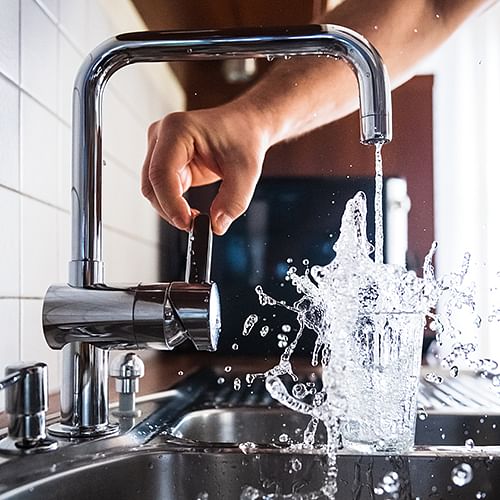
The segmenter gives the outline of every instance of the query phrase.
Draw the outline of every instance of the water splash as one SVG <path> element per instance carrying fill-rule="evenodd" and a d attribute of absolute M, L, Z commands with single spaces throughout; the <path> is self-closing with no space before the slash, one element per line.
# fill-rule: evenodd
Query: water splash
<path fill-rule="evenodd" d="M 336 490 L 336 454 L 341 434 L 345 446 L 366 443 L 368 449 L 401 452 L 411 449 L 416 415 L 416 400 L 423 329 L 426 317 L 430 319 L 439 342 L 445 338 L 452 341 L 450 349 L 443 354 L 442 365 L 457 374 L 456 362 L 460 357 L 476 368 L 492 371 L 498 367 L 490 360 L 478 360 L 475 356 L 476 344 L 462 342 L 460 324 L 464 316 L 456 314 L 457 310 L 468 313 L 474 326 L 479 328 L 480 320 L 475 311 L 475 288 L 465 280 L 471 257 L 466 253 L 460 270 L 437 280 L 432 263 L 437 244 L 433 244 L 425 259 L 422 277 L 399 266 L 383 264 L 379 258 L 372 259 L 373 248 L 366 236 L 366 196 L 360 192 L 348 201 L 342 220 L 340 235 L 334 246 L 335 258 L 325 266 L 313 266 L 301 276 L 292 265 L 286 276 L 301 298 L 291 305 L 272 298 L 259 286 L 255 289 L 261 305 L 282 307 L 295 313 L 298 327 L 293 329 L 295 337 L 286 346 L 278 364 L 264 373 L 249 374 L 246 379 L 248 384 L 258 377 L 265 378 L 266 388 L 272 397 L 288 408 L 310 416 L 311 420 L 304 432 L 304 447 L 314 446 L 316 429 L 321 420 L 327 431 L 328 475 L 322 493 L 334 497 Z M 305 384 L 295 384 L 290 393 L 280 378 L 286 374 L 297 380 L 292 368 L 291 357 L 302 335 L 311 333 L 317 336 L 311 365 L 322 365 L 324 387 L 314 395 L 313 403 L 304 400 L 307 392 Z M 429 374 L 429 382 L 440 383 L 439 375 Z M 384 405 L 374 405 L 373 401 L 384 401 Z M 418 418 L 426 418 L 421 411 Z M 439 302 L 439 314 L 435 311 Z"/>

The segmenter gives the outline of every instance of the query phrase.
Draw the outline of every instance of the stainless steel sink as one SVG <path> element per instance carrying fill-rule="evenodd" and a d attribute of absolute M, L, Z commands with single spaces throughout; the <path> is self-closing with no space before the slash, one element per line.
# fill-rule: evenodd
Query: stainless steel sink
<path fill-rule="evenodd" d="M 122 428 L 130 428 L 123 435 L 86 442 L 62 442 L 59 450 L 42 455 L 9 459 L 0 464 L 0 499 L 87 499 L 238 500 L 246 488 L 255 488 L 270 496 L 248 496 L 247 499 L 272 498 L 318 499 L 327 498 L 318 493 L 325 481 L 327 460 L 320 447 L 312 450 L 292 450 L 278 438 L 285 433 L 295 442 L 300 442 L 308 417 L 286 410 L 273 403 L 257 385 L 234 392 L 230 380 L 218 386 L 217 376 L 204 374 L 179 385 L 176 390 L 144 399 L 141 404 L 144 416 L 140 421 L 122 420 Z M 342 449 L 338 455 L 338 500 L 375 500 L 395 497 L 374 495 L 374 490 L 388 472 L 397 472 L 400 482 L 399 499 L 475 499 L 477 494 L 485 494 L 487 499 L 500 498 L 500 411 L 486 416 L 474 409 L 463 407 L 461 413 L 451 406 L 446 409 L 430 409 L 427 418 L 418 421 L 416 449 L 403 457 L 382 454 L 356 455 Z M 473 475 L 471 482 L 460 487 L 452 482 L 452 470 L 461 464 L 470 464 Z M 464 447 L 465 440 L 471 438 L 476 442 L 473 448 Z M 257 446 L 240 449 L 239 443 L 252 442 Z M 325 434 L 320 427 L 318 436 L 320 444 Z M 194 396 L 193 387 L 204 387 Z"/>
<path fill-rule="evenodd" d="M 302 443 L 303 432 L 309 421 L 309 417 L 282 408 L 248 407 L 239 408 L 207 409 L 190 412 L 181 419 L 172 430 L 175 436 L 198 442 L 231 444 L 249 442 L 271 444 L 282 447 L 280 436 L 286 434 L 292 443 Z M 417 447 L 427 446 L 436 447 L 462 447 L 466 449 L 465 442 L 472 438 L 475 448 L 494 447 L 500 446 L 500 415 L 470 415 L 429 413 L 424 419 L 418 419 L 415 442 Z M 325 430 L 320 423 L 316 440 L 320 444 L 325 442 Z"/>
<path fill-rule="evenodd" d="M 103 453 L 91 459 L 84 457 L 73 462 L 70 468 L 54 469 L 51 474 L 39 479 L 33 478 L 27 483 L 0 495 L 4 499 L 109 499 L 176 500 L 201 499 L 238 500 L 246 487 L 255 487 L 267 493 L 300 493 L 304 495 L 319 491 L 325 479 L 326 460 L 323 454 L 301 454 L 269 449 L 262 449 L 246 455 L 237 448 L 172 448 L 165 444 L 157 444 L 127 451 Z M 407 456 L 389 457 L 384 455 L 358 456 L 340 453 L 338 457 L 339 475 L 338 500 L 362 500 L 375 498 L 373 490 L 388 472 L 397 472 L 401 482 L 399 499 L 475 499 L 477 492 L 485 493 L 487 498 L 496 498 L 500 489 L 500 461 L 498 457 L 472 453 L 457 454 L 422 449 Z M 451 470 L 462 462 L 472 465 L 474 479 L 462 488 L 452 484 Z M 301 465 L 300 470 L 294 470 L 293 464 L 299 459 Z M 295 498 L 325 498 L 320 496 L 300 497 Z M 52 467 L 47 456 L 48 470 Z"/>

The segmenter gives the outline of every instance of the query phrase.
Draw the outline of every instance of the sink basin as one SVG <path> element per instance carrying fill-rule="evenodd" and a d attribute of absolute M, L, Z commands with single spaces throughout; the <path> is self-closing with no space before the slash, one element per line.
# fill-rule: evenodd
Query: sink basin
<path fill-rule="evenodd" d="M 319 494 L 327 473 L 327 458 L 321 449 L 305 450 L 287 448 L 288 444 L 300 442 L 309 417 L 281 408 L 255 385 L 246 391 L 232 391 L 232 380 L 220 386 L 205 373 L 180 384 L 176 390 L 143 399 L 141 406 L 144 417 L 138 421 L 130 420 L 127 432 L 117 436 L 90 441 L 61 443 L 58 450 L 47 454 L 0 459 L 0 499 L 143 500 L 232 500 L 285 499 L 308 500 L 328 498 Z M 400 481 L 399 500 L 499 498 L 500 485 L 500 412 L 488 412 L 462 407 L 462 413 L 451 407 L 447 409 L 430 409 L 425 420 L 418 419 L 415 450 L 403 456 L 381 454 L 361 455 L 340 449 L 338 456 L 338 500 L 377 500 L 397 497 L 375 495 L 374 490 L 388 472 L 397 472 Z M 452 481 L 452 470 L 465 464 L 471 468 L 472 480 L 460 487 Z M 201 398 L 195 399 L 193 389 L 204 384 Z M 474 448 L 463 446 L 466 439 L 474 439 Z M 324 430 L 320 426 L 318 433 L 319 442 L 324 441 Z M 240 448 L 239 443 L 256 442 L 255 448 L 249 445 Z M 283 443 L 282 434 L 289 436 L 290 442 Z"/>
<path fill-rule="evenodd" d="M 282 445 L 279 438 L 283 434 L 289 436 L 291 442 L 301 442 L 304 430 L 310 420 L 308 416 L 280 408 L 252 407 L 209 409 L 193 411 L 183 417 L 175 426 L 172 431 L 175 436 L 194 441 L 231 444 L 249 442 Z M 416 446 L 446 446 L 463 447 L 467 439 L 472 439 L 475 447 L 487 447 L 500 445 L 500 415 L 467 415 L 430 413 L 423 419 L 417 419 L 416 437 L 415 442 Z M 320 444 L 325 442 L 326 431 L 320 423 L 316 439 Z"/>
<path fill-rule="evenodd" d="M 175 451 L 159 444 L 122 453 L 103 456 L 86 463 L 76 463 L 68 470 L 56 471 L 42 479 L 35 480 L 0 494 L 1 499 L 59 499 L 86 500 L 90 499 L 123 500 L 194 500 L 199 499 L 238 500 L 246 488 L 257 488 L 268 493 L 289 494 L 293 492 L 304 495 L 319 491 L 325 478 L 326 458 L 319 454 L 299 454 L 273 450 L 261 450 L 245 455 L 238 448 L 216 449 L 179 449 Z M 341 453 L 338 457 L 339 475 L 337 500 L 374 500 L 373 490 L 388 472 L 397 472 L 401 483 L 398 499 L 474 499 L 478 492 L 485 493 L 487 498 L 495 498 L 500 488 L 500 458 L 471 453 L 463 455 L 444 454 L 427 450 L 415 452 L 408 456 L 390 457 L 382 455 L 358 456 Z M 462 487 L 452 484 L 451 470 L 463 462 L 471 465 L 474 477 L 470 483 Z M 296 498 L 327 498 L 310 495 Z"/>

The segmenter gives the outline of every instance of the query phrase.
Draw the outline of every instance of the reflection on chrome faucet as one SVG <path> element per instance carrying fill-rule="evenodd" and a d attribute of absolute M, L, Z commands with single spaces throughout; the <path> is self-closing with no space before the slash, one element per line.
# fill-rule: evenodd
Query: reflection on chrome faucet
<path fill-rule="evenodd" d="M 212 238 L 210 216 L 202 214 L 194 219 L 189 239 L 185 282 L 180 282 L 111 286 L 100 284 L 84 287 L 73 287 L 69 285 L 52 285 L 46 295 L 43 311 L 43 325 L 47 343 L 54 349 L 87 345 L 106 349 L 172 349 L 187 339 L 191 340 L 197 349 L 212 351 L 216 350 L 220 329 L 220 309 L 217 285 L 210 282 L 210 269 Z M 81 419 L 82 413 L 66 413 L 67 407 L 62 405 L 62 422 L 49 428 L 53 435 L 91 435 L 116 432 L 117 427 L 104 421 L 95 426 L 91 421 Z M 72 355 L 66 365 L 66 369 L 79 383 L 89 382 L 81 380 L 81 372 L 86 362 L 81 354 L 72 349 Z M 107 387 L 102 387 L 102 410 L 107 413 Z M 98 380 L 107 383 L 107 362 L 100 370 Z M 87 400 L 82 398 L 69 404 L 69 408 L 81 409 Z M 75 416 L 80 416 L 80 421 L 75 421 Z"/>
<path fill-rule="evenodd" d="M 339 58 L 348 63 L 356 75 L 359 87 L 361 143 L 382 143 L 391 139 L 391 116 L 390 89 L 384 65 L 377 51 L 360 35 L 346 28 L 328 25 L 314 25 L 302 27 L 179 32 L 148 32 L 119 35 L 96 48 L 84 63 L 77 76 L 74 93 L 73 138 L 72 238 L 72 260 L 70 264 L 69 285 L 54 285 L 48 291 L 43 311 L 45 335 L 50 346 L 56 349 L 63 348 L 63 384 L 61 390 L 61 423 L 54 433 L 72 436 L 95 436 L 116 432 L 116 427 L 108 423 L 108 349 L 172 348 L 189 337 L 198 349 L 215 350 L 220 326 L 220 315 L 217 287 L 209 282 L 211 238 L 210 221 L 206 216 L 198 217 L 194 223 L 192 247 L 188 252 L 188 259 L 192 250 L 197 257 L 189 262 L 186 282 L 165 284 L 115 286 L 105 285 L 102 256 L 101 183 L 102 176 L 101 103 L 104 88 L 110 76 L 121 67 L 138 62 L 182 61 L 205 59 L 244 58 L 292 55 L 323 55 Z"/>

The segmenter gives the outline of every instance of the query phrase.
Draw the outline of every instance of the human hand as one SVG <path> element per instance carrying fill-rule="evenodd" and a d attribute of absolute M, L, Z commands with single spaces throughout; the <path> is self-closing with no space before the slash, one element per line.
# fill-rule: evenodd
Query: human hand
<path fill-rule="evenodd" d="M 210 209 L 213 231 L 219 235 L 224 234 L 232 222 L 247 209 L 260 176 L 264 157 L 270 144 L 270 135 L 262 119 L 245 107 L 234 103 L 215 108 L 169 114 L 161 120 L 152 124 L 148 131 L 148 148 L 142 172 L 142 192 L 163 219 L 180 229 L 189 230 L 194 211 L 182 195 L 191 187 L 209 184 L 222 179 L 222 183 Z"/>

